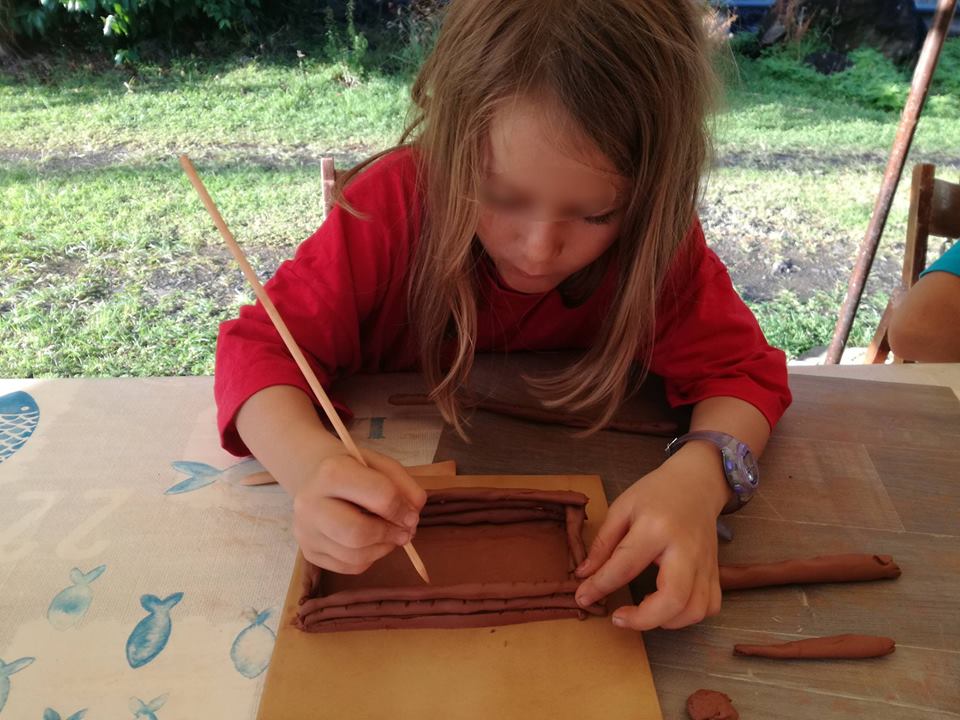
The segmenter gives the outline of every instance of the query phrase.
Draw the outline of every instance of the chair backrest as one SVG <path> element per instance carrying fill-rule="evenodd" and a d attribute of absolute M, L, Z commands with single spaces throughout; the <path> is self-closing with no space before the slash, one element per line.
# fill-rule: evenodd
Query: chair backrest
<path fill-rule="evenodd" d="M 324 210 L 324 218 L 328 217 L 334 205 L 334 189 L 336 181 L 336 172 L 334 158 L 329 156 L 323 156 L 321 160 L 322 199 Z"/>
<path fill-rule="evenodd" d="M 935 179 L 933 188 L 929 219 L 929 235 L 952 238 L 953 239 L 960 238 L 960 184 L 950 182 L 940 179 Z"/>
<path fill-rule="evenodd" d="M 894 308 L 899 298 L 917 282 L 920 274 L 927 265 L 928 237 L 960 238 L 960 185 L 935 178 L 935 166 L 931 164 L 918 164 L 913 169 L 901 286 L 895 289 L 864 357 L 864 363 L 883 364 L 890 352 L 887 334 Z M 904 362 L 903 358 L 895 357 L 895 362 Z"/>
<path fill-rule="evenodd" d="M 935 178 L 935 165 L 918 163 L 913 172 L 906 244 L 902 277 L 903 289 L 908 289 L 917 282 L 920 274 L 927 264 L 928 237 L 932 236 L 950 238 L 960 238 L 960 185 Z"/>

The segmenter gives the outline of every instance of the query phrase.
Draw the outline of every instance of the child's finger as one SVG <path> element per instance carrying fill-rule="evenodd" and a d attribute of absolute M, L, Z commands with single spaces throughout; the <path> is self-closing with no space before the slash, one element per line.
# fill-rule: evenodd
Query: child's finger
<path fill-rule="evenodd" d="M 615 611 L 613 618 L 615 624 L 637 630 L 648 630 L 658 627 L 676 617 L 686 608 L 690 597 L 695 577 L 689 566 L 679 562 L 671 562 L 672 558 L 665 556 L 661 562 L 657 580 L 658 590 L 645 598 L 638 606 L 622 607 Z"/>
<path fill-rule="evenodd" d="M 576 568 L 575 573 L 577 577 L 582 578 L 588 577 L 607 561 L 614 551 L 617 545 L 623 538 L 629 529 L 629 522 L 627 517 L 622 517 L 614 512 L 610 512 L 598 532 L 590 547 L 587 558 Z"/>
<path fill-rule="evenodd" d="M 363 451 L 365 458 L 370 466 L 381 472 L 395 482 L 397 486 L 414 509 L 421 510 L 427 499 L 426 493 L 423 489 L 401 464 L 392 458 L 372 451 Z"/>
<path fill-rule="evenodd" d="M 677 629 L 701 622 L 708 615 L 711 601 L 711 588 L 705 574 L 701 572 L 695 576 L 687 602 L 683 610 L 675 616 L 661 623 L 660 627 L 667 629 Z"/>
<path fill-rule="evenodd" d="M 410 529 L 416 526 L 419 516 L 418 508 L 412 506 L 395 482 L 375 468 L 362 467 L 358 462 L 355 469 L 350 472 L 349 477 L 335 483 L 327 489 L 329 495 L 355 504 L 393 524 Z"/>
<path fill-rule="evenodd" d="M 648 536 L 634 526 L 617 545 L 608 559 L 586 580 L 579 587 L 576 594 L 576 601 L 582 608 L 590 605 L 625 585 L 652 563 L 663 549 L 651 542 Z"/>
<path fill-rule="evenodd" d="M 345 548 L 359 549 L 379 544 L 403 545 L 410 540 L 412 533 L 388 522 L 377 516 L 366 514 L 358 510 L 356 506 L 336 498 L 328 498 L 317 506 L 317 511 L 313 519 L 321 533 Z"/>
<path fill-rule="evenodd" d="M 708 610 L 708 616 L 713 616 L 720 613 L 722 604 L 722 596 L 721 587 L 719 581 L 719 574 L 717 570 L 713 575 L 710 581 L 711 593 L 711 598 Z"/>

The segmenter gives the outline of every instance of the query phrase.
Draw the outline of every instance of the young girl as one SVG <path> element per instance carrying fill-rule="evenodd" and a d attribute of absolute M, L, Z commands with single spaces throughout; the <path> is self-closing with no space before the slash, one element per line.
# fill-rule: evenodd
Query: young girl
<path fill-rule="evenodd" d="M 536 389 L 553 408 L 596 411 L 601 426 L 631 391 L 628 374 L 634 363 L 665 378 L 671 404 L 693 406 L 691 429 L 721 433 L 759 454 L 789 401 L 784 355 L 767 344 L 755 320 L 735 293 L 723 264 L 707 246 L 694 210 L 708 149 L 705 120 L 714 86 L 700 1 L 690 0 L 452 0 L 436 46 L 412 88 L 416 112 L 399 145 L 345 176 L 340 204 L 266 287 L 323 383 L 357 372 L 421 369 L 446 420 L 463 432 L 457 391 L 465 384 L 475 352 L 582 349 L 582 359 L 557 377 L 536 379 Z M 413 536 L 426 495 L 395 461 L 369 451 L 369 470 L 353 460 L 320 421 L 307 385 L 259 304 L 222 326 L 217 350 L 216 393 L 223 446 L 235 454 L 254 453 L 293 497 L 295 535 L 308 561 L 337 572 L 357 573 Z M 615 501 L 582 567 L 578 602 L 585 606 L 631 580 L 652 562 L 659 566 L 658 591 L 613 615 L 616 624 L 637 629 L 686 626 L 720 610 L 715 520 L 724 507 L 737 505 L 714 441 L 694 438 Z"/>

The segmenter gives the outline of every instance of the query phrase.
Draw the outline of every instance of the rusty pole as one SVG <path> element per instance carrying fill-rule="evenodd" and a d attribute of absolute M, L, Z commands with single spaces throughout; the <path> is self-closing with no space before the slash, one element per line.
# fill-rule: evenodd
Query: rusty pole
<path fill-rule="evenodd" d="M 855 267 L 850 278 L 847 291 L 825 359 L 825 364 L 835 364 L 839 363 L 861 300 L 866 280 L 873 263 L 895 193 L 940 54 L 946 36 L 955 10 L 957 0 L 939 0 L 935 16 L 927 35 L 914 73 L 911 86 L 885 172 L 881 186 L 865 236 L 860 246 Z"/>

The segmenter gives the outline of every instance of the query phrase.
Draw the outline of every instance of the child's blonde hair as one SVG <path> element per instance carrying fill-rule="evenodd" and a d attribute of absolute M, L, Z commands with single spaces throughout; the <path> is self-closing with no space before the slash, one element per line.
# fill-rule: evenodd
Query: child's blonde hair
<path fill-rule="evenodd" d="M 545 114 L 553 107 L 565 112 L 629 182 L 621 230 L 613 249 L 593 264 L 602 268 L 610 257 L 619 269 L 614 300 L 593 345 L 577 363 L 551 378 L 527 378 L 547 406 L 597 416 L 594 430 L 607 423 L 631 390 L 631 365 L 641 359 L 641 382 L 652 352 L 657 297 L 663 277 L 692 224 L 710 143 L 706 123 L 716 84 L 709 53 L 704 0 L 451 0 L 435 47 L 413 84 L 414 115 L 400 141 L 417 147 L 425 222 L 409 276 L 410 321 L 416 332 L 423 372 L 442 415 L 463 435 L 461 391 L 471 371 L 477 327 L 476 286 L 478 195 L 485 168 L 490 120 L 502 104 L 522 95 L 546 100 Z M 596 266 L 571 279 L 596 284 Z M 343 176 L 340 187 L 378 156 Z"/>

